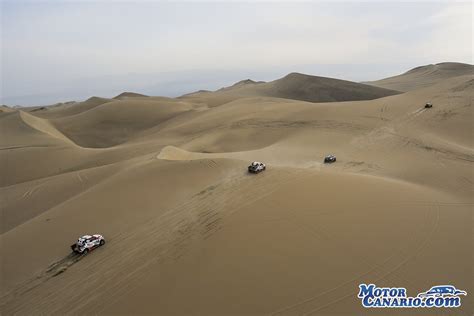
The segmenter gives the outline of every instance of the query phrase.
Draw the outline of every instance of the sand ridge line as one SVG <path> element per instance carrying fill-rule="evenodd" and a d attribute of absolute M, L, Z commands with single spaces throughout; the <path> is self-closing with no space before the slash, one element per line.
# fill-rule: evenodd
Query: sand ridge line
<path fill-rule="evenodd" d="M 68 137 L 58 129 L 49 120 L 38 117 L 23 111 L 19 111 L 20 118 L 24 121 L 23 122 L 32 128 L 40 132 L 48 135 L 57 139 L 61 140 L 70 145 L 73 145 L 79 147 L 73 140 Z"/>

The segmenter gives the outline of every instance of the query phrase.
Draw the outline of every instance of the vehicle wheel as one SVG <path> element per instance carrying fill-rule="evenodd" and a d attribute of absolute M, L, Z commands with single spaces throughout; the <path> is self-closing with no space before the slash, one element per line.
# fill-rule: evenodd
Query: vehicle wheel
<path fill-rule="evenodd" d="M 99 244 L 101 245 L 99 246 L 103 246 L 105 244 L 105 240 L 102 239 Z"/>
<path fill-rule="evenodd" d="M 83 250 L 82 255 L 87 255 L 89 251 L 89 248 L 88 250 L 87 248 Z"/>

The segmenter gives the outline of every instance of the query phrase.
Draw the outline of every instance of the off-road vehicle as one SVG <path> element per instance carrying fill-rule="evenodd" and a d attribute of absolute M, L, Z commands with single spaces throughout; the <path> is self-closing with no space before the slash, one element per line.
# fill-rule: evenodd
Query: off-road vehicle
<path fill-rule="evenodd" d="M 102 246 L 105 244 L 105 240 L 103 236 L 99 234 L 96 234 L 92 235 L 85 235 L 81 237 L 77 240 L 77 242 L 70 246 L 73 252 L 80 254 L 84 254 L 84 255 L 100 246 Z"/>
<path fill-rule="evenodd" d="M 258 173 L 265 170 L 266 168 L 265 164 L 261 162 L 252 162 L 250 166 L 248 166 L 248 172 L 251 173 Z"/>
<path fill-rule="evenodd" d="M 324 159 L 324 163 L 332 163 L 336 162 L 336 157 L 333 155 L 327 155 Z"/>

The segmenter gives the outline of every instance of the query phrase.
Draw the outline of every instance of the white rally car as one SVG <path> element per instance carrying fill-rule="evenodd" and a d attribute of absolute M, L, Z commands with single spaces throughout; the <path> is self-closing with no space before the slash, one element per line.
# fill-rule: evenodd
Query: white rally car
<path fill-rule="evenodd" d="M 266 166 L 265 164 L 261 162 L 255 162 L 257 161 L 253 162 L 252 162 L 250 166 L 248 166 L 248 172 L 251 173 L 258 173 L 262 171 L 266 170 Z"/>
<path fill-rule="evenodd" d="M 93 235 L 85 235 L 79 238 L 77 242 L 72 245 L 71 246 L 72 251 L 79 254 L 84 254 L 84 255 L 91 251 L 100 246 L 102 246 L 105 244 L 105 240 L 103 236 L 99 234 L 95 234 Z"/>

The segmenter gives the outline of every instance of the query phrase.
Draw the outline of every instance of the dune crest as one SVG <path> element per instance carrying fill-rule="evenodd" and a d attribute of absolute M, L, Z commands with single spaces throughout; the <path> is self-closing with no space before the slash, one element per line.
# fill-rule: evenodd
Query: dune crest
<path fill-rule="evenodd" d="M 444 62 L 446 63 L 431 64 L 414 68 L 400 75 L 395 76 L 375 81 L 367 82 L 365 83 L 367 84 L 388 89 L 391 89 L 405 92 L 430 86 L 449 78 L 460 76 L 469 75 L 474 76 L 474 66 L 469 64 Z"/>
<path fill-rule="evenodd" d="M 48 120 L 40 118 L 22 111 L 19 111 L 20 116 L 23 121 L 30 126 L 35 129 L 39 131 L 66 142 L 69 144 L 77 145 L 71 140 L 62 133 L 52 124 Z"/>
<path fill-rule="evenodd" d="M 112 98 L 115 99 L 120 99 L 133 98 L 137 98 L 149 97 L 147 96 L 142 94 L 131 92 L 124 92 Z"/>

